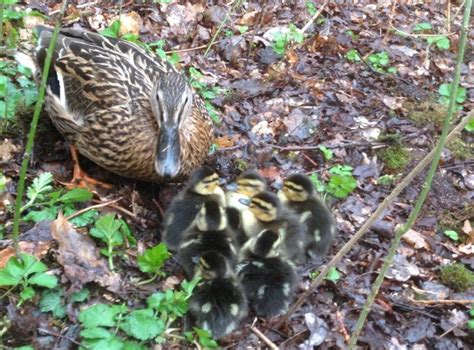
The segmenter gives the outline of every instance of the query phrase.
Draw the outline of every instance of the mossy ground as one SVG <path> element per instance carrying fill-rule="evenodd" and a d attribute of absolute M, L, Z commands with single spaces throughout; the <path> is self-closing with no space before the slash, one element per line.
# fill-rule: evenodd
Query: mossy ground
<path fill-rule="evenodd" d="M 377 151 L 378 157 L 382 160 L 389 171 L 394 172 L 400 171 L 404 169 L 410 162 L 411 158 L 410 152 L 406 148 L 401 145 L 393 145 L 387 148 L 381 149 Z"/>
<path fill-rule="evenodd" d="M 452 153 L 456 159 L 462 160 L 473 159 L 474 157 L 474 145 L 465 142 L 459 138 L 456 138 L 451 142 L 447 145 L 447 149 L 452 152 Z"/>
<path fill-rule="evenodd" d="M 441 269 L 441 279 L 442 283 L 449 287 L 458 292 L 462 292 L 474 286 L 474 273 L 468 269 L 462 264 L 458 263 L 454 263 L 449 265 L 443 266 Z"/>
<path fill-rule="evenodd" d="M 404 107 L 407 111 L 407 118 L 413 122 L 417 126 L 422 126 L 427 124 L 432 123 L 437 127 L 441 127 L 444 119 L 447 113 L 447 107 L 436 102 L 434 98 L 430 98 L 420 103 L 418 102 L 405 102 Z"/>

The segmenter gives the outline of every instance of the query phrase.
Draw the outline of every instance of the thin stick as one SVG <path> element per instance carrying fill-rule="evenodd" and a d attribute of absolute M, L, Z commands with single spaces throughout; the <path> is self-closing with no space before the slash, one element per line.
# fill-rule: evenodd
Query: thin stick
<path fill-rule="evenodd" d="M 395 0 L 392 5 L 390 14 L 389 19 L 389 27 L 393 27 L 392 26 L 394 14 L 396 8 L 397 2 L 397 0 Z M 387 39 L 390 32 L 390 30 L 387 30 L 383 39 L 383 43 L 385 44 Z"/>
<path fill-rule="evenodd" d="M 55 332 L 53 332 L 43 328 L 38 328 L 38 331 L 50 335 L 60 338 L 65 339 L 79 346 L 82 346 L 82 344 L 71 338 L 60 334 Z"/>
<path fill-rule="evenodd" d="M 115 199 L 110 201 L 97 204 L 84 208 L 72 214 L 65 218 L 67 219 L 68 221 L 75 217 L 76 217 L 90 210 L 108 206 L 121 200 L 123 198 L 121 197 L 117 199 Z"/>
<path fill-rule="evenodd" d="M 263 145 L 277 149 L 285 151 L 296 151 L 313 150 L 318 149 L 322 146 L 331 149 L 342 148 L 355 147 L 360 146 L 369 147 L 386 146 L 386 144 L 381 142 L 376 142 L 372 143 L 368 142 L 351 142 L 338 145 L 326 145 L 322 144 L 318 145 L 296 146 L 282 146 L 266 143 Z"/>
<path fill-rule="evenodd" d="M 388 206 L 411 182 L 427 165 L 434 156 L 436 150 L 432 150 L 429 154 L 427 154 L 405 178 L 396 186 L 392 192 L 379 206 L 366 222 L 354 235 L 340 250 L 322 270 L 309 287 L 298 299 L 280 321 L 275 328 L 280 328 L 288 319 L 305 301 L 309 296 L 321 283 L 331 268 L 335 266 L 352 247 L 366 232 L 384 211 Z M 447 141 L 452 141 L 474 115 L 474 111 L 471 111 L 451 132 L 447 137 Z"/>
<path fill-rule="evenodd" d="M 415 303 L 428 305 L 447 304 L 454 304 L 469 305 L 473 304 L 474 306 L 474 300 L 465 299 L 455 300 L 444 299 L 440 300 L 421 300 L 409 299 L 409 301 Z"/>
<path fill-rule="evenodd" d="M 67 0 L 63 0 L 61 7 L 60 14 L 56 22 L 55 28 L 53 32 L 51 42 L 48 48 L 42 73 L 42 77 L 38 94 L 38 99 L 35 108 L 33 116 L 22 162 L 18 184 L 13 223 L 12 238 L 13 238 L 15 250 L 19 252 L 18 238 L 19 236 L 19 227 L 21 219 L 21 213 L 20 211 L 22 203 L 25 185 L 26 176 L 33 149 L 34 140 L 41 110 L 44 102 L 45 91 L 53 52 L 59 32 L 62 18 L 66 9 L 68 1 Z"/>
<path fill-rule="evenodd" d="M 274 350 L 278 350 L 279 349 L 277 345 L 275 344 L 258 329 L 254 326 L 251 326 L 250 329 L 253 332 L 266 344 L 272 349 Z"/>
<path fill-rule="evenodd" d="M 114 204 L 112 204 L 108 205 L 112 208 L 116 209 L 133 218 L 136 218 L 137 216 L 137 215 L 131 212 L 124 208 Z M 94 204 L 95 203 L 101 204 L 102 202 L 97 200 L 93 200 Z"/>
<path fill-rule="evenodd" d="M 456 32 L 449 32 L 445 34 L 416 34 L 405 32 L 391 25 L 391 28 L 401 35 L 406 36 L 418 38 L 436 37 L 443 36 L 452 36 L 456 34 Z"/>
<path fill-rule="evenodd" d="M 357 321 L 349 343 L 349 349 L 355 348 L 359 336 L 364 326 L 365 322 L 385 277 L 385 275 L 392 263 L 400 243 L 401 238 L 414 224 L 431 188 L 432 182 L 441 157 L 441 153 L 446 143 L 449 129 L 456 105 L 456 96 L 459 84 L 461 72 L 461 68 L 463 61 L 470 16 L 472 4 L 472 0 L 468 0 L 466 4 L 459 43 L 459 49 L 457 57 L 455 71 L 447 114 L 444 120 L 441 135 L 434 153 L 433 159 L 429 170 L 414 208 L 407 221 L 403 226 L 395 231 L 395 235 L 384 263 L 374 283 L 360 315 Z"/>
<path fill-rule="evenodd" d="M 302 34 L 308 30 L 308 29 L 315 20 L 317 19 L 328 4 L 330 0 L 326 0 L 315 14 L 304 26 L 300 31 L 301 35 Z"/>

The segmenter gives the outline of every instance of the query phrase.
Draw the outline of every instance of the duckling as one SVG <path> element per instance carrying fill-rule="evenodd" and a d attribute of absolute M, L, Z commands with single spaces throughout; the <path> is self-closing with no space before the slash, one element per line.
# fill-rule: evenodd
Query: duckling
<path fill-rule="evenodd" d="M 225 211 L 216 200 L 210 199 L 204 203 L 195 220 L 195 221 L 185 233 L 178 251 L 178 255 L 181 265 L 185 271 L 187 277 L 192 278 L 198 258 L 204 253 L 213 250 L 220 252 L 228 261 L 229 267 L 234 268 L 237 262 L 237 245 L 235 237 L 232 230 L 228 226 L 227 216 Z"/>
<path fill-rule="evenodd" d="M 309 255 L 313 258 L 321 257 L 326 254 L 336 234 L 336 222 L 333 216 L 322 200 L 318 198 L 312 182 L 306 175 L 296 174 L 290 176 L 284 180 L 283 188 L 277 194 L 283 202 L 300 216 L 300 222 L 305 225 L 307 234 L 306 241 L 306 249 Z"/>
<path fill-rule="evenodd" d="M 285 258 L 281 256 L 279 247 L 281 242 L 279 234 L 271 230 L 263 230 L 256 236 L 250 239 L 242 248 L 239 258 L 240 261 L 237 267 L 237 272 L 249 303 L 258 316 L 267 317 L 271 317 L 279 315 L 285 312 L 293 298 L 297 282 L 297 278 L 294 265 Z"/>
<path fill-rule="evenodd" d="M 163 235 L 163 240 L 171 251 L 176 251 L 178 248 L 183 236 L 183 232 L 191 225 L 203 204 L 208 199 L 216 199 L 221 205 L 225 205 L 225 195 L 222 189 L 219 185 L 219 178 L 216 172 L 211 168 L 207 166 L 203 166 L 192 173 L 188 181 L 186 188 L 173 199 L 164 216 Z"/>
<path fill-rule="evenodd" d="M 199 259 L 199 263 L 196 268 L 195 274 L 203 279 L 197 286 L 189 302 L 189 309 L 187 315 L 187 323 L 196 325 L 211 332 L 213 337 L 218 339 L 230 333 L 236 328 L 247 313 L 247 302 L 244 291 L 241 286 L 226 257 L 217 251 L 207 251 Z"/>
<path fill-rule="evenodd" d="M 235 182 L 226 188 L 230 190 L 226 194 L 226 202 L 228 210 L 234 219 L 234 223 L 237 218 L 237 215 L 240 216 L 240 225 L 234 229 L 237 233 L 239 244 L 243 245 L 247 241 L 249 237 L 245 232 L 242 225 L 242 222 L 252 217 L 251 213 L 248 206 L 251 197 L 257 193 L 266 190 L 268 185 L 266 179 L 252 169 L 243 173 L 237 178 Z"/>
<path fill-rule="evenodd" d="M 268 229 L 277 232 L 281 237 L 282 242 L 280 248 L 283 255 L 293 261 L 299 261 L 303 252 L 305 244 L 305 236 L 304 227 L 300 222 L 294 212 L 284 207 L 280 201 L 278 196 L 268 191 L 263 191 L 253 196 L 250 203 L 249 208 L 251 215 L 247 218 L 243 220 L 243 226 L 244 230 L 249 237 L 255 236 L 263 230 Z"/>

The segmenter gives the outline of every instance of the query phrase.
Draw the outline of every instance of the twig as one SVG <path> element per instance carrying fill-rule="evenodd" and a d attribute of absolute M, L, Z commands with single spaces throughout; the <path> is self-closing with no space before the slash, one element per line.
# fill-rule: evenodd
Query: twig
<path fill-rule="evenodd" d="M 12 236 L 14 243 L 15 251 L 19 251 L 18 239 L 19 235 L 19 228 L 21 217 L 20 209 L 21 209 L 25 185 L 25 181 L 29 163 L 32 153 L 35 136 L 40 114 L 44 101 L 46 86 L 54 49 L 59 32 L 62 18 L 67 7 L 68 0 L 63 0 L 61 7 L 60 14 L 56 22 L 52 37 L 51 42 L 48 48 L 43 68 L 41 81 L 38 94 L 38 98 L 34 112 L 23 157 L 21 167 L 17 190 L 17 193 L 13 223 Z"/>
<path fill-rule="evenodd" d="M 330 0 L 326 0 L 321 6 L 318 10 L 313 16 L 304 26 L 300 31 L 301 35 L 302 34 L 308 30 L 308 29 L 315 20 L 317 19 L 328 4 Z"/>
<path fill-rule="evenodd" d="M 336 319 L 339 324 L 345 341 L 348 342 L 350 338 L 346 327 L 345 326 L 343 317 L 340 311 L 338 309 L 336 312 Z"/>
<path fill-rule="evenodd" d="M 276 328 L 280 328 L 288 319 L 305 301 L 311 294 L 321 283 L 331 268 L 336 266 L 336 265 L 342 258 L 365 233 L 385 210 L 388 206 L 411 182 L 427 165 L 434 156 L 436 150 L 432 150 L 429 154 L 426 155 L 404 179 L 396 186 L 392 192 L 379 206 L 366 222 L 340 250 L 322 270 L 309 287 L 298 299 L 283 317 L 277 325 Z M 458 132 L 460 132 L 474 115 L 474 111 L 471 111 L 451 132 L 446 139 L 450 141 L 456 137 Z"/>
<path fill-rule="evenodd" d="M 43 328 L 38 328 L 37 330 L 44 333 L 60 338 L 65 339 L 79 346 L 82 346 L 83 344 L 67 336 L 62 335 L 58 333 L 47 330 Z"/>
<path fill-rule="evenodd" d="M 72 214 L 65 218 L 67 219 L 68 221 L 75 217 L 76 217 L 90 210 L 108 206 L 121 200 L 123 198 L 121 197 L 117 199 L 115 199 L 110 201 L 97 204 L 84 208 Z"/>
<path fill-rule="evenodd" d="M 137 218 L 137 215 L 124 208 L 114 204 L 109 204 L 110 207 L 116 209 L 133 218 Z M 94 204 L 95 203 L 101 204 L 104 203 L 98 200 L 93 200 Z M 119 201 L 121 199 L 120 197 Z"/>
<path fill-rule="evenodd" d="M 470 16 L 472 4 L 472 0 L 468 0 L 465 8 L 459 43 L 459 49 L 457 57 L 455 71 L 447 114 L 444 120 L 441 134 L 437 145 L 434 151 L 433 159 L 424 183 L 422 187 L 414 208 L 406 223 L 395 231 L 395 236 L 392 241 L 389 251 L 364 305 L 361 313 L 357 321 L 349 343 L 349 348 L 352 349 L 356 346 L 358 338 L 363 328 L 364 324 L 382 284 L 386 273 L 392 263 L 400 243 L 401 238 L 414 224 L 431 188 L 432 182 L 438 166 L 442 151 L 446 143 L 450 125 L 456 104 L 456 96 L 459 85 L 461 72 L 461 68 L 463 61 Z"/>
<path fill-rule="evenodd" d="M 318 149 L 323 146 L 329 149 L 344 148 L 354 147 L 361 146 L 367 147 L 386 146 L 386 144 L 381 142 L 376 142 L 372 143 L 368 142 L 349 142 L 344 144 L 334 145 L 326 145 L 322 144 L 318 145 L 296 146 L 281 146 L 268 143 L 264 143 L 265 146 L 267 146 L 284 151 L 296 151 L 313 150 Z"/>
<path fill-rule="evenodd" d="M 416 34 L 405 32 L 401 30 L 398 29 L 392 25 L 391 24 L 391 28 L 400 34 L 411 37 L 420 38 L 434 37 L 445 36 L 452 36 L 456 34 L 456 32 L 449 32 L 445 34 Z"/>
<path fill-rule="evenodd" d="M 389 27 L 392 27 L 394 14 L 396 8 L 397 2 L 397 0 L 394 0 L 393 4 L 392 5 L 390 14 L 389 19 Z M 390 30 L 387 30 L 383 39 L 383 43 L 385 44 L 387 39 L 390 32 Z"/>
<path fill-rule="evenodd" d="M 153 202 L 159 211 L 161 218 L 164 218 L 165 213 L 158 200 L 154 199 L 152 199 Z"/>
<path fill-rule="evenodd" d="M 474 299 L 472 300 L 467 299 L 453 300 L 448 299 L 436 300 L 419 300 L 411 299 L 410 297 L 409 301 L 415 303 L 428 305 L 445 304 L 454 304 L 469 305 L 474 304 Z"/>
<path fill-rule="evenodd" d="M 250 328 L 250 330 L 256 334 L 260 339 L 272 349 L 274 350 L 278 350 L 279 348 L 267 337 L 258 329 L 254 326 L 252 325 Z"/>
<path fill-rule="evenodd" d="M 255 40 L 255 36 L 257 32 L 261 27 L 266 10 L 267 2 L 269 0 L 264 0 L 263 3 L 259 18 L 259 20 L 256 27 L 253 32 L 252 38 L 251 38 L 247 52 L 247 58 L 245 62 L 244 71 L 247 72 L 247 68 L 253 46 L 254 40 Z"/>

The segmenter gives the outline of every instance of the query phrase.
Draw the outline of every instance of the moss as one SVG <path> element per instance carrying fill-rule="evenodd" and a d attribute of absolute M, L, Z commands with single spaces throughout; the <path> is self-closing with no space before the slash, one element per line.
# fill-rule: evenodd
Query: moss
<path fill-rule="evenodd" d="M 468 144 L 459 138 L 456 138 L 451 142 L 447 145 L 447 149 L 452 152 L 455 158 L 462 160 L 470 159 L 474 158 L 474 145 L 470 144 Z"/>
<path fill-rule="evenodd" d="M 433 99 L 428 99 L 421 102 L 408 102 L 404 104 L 404 108 L 406 108 L 407 112 L 407 118 L 411 120 L 415 125 L 420 126 L 432 123 L 437 127 L 441 127 L 444 119 L 447 113 L 447 107 L 438 103 Z"/>
<path fill-rule="evenodd" d="M 387 148 L 381 149 L 376 152 L 379 157 L 390 171 L 399 171 L 404 169 L 409 163 L 411 159 L 411 156 L 409 151 L 401 145 L 394 145 Z"/>
<path fill-rule="evenodd" d="M 449 287 L 458 292 L 462 292 L 474 286 L 474 273 L 469 270 L 463 264 L 457 263 L 447 265 L 441 268 L 441 277 L 442 283 Z"/>
<path fill-rule="evenodd" d="M 234 166 L 238 169 L 243 172 L 244 171 L 248 169 L 248 163 L 244 160 L 239 158 L 235 158 L 237 159 L 234 159 Z"/>

